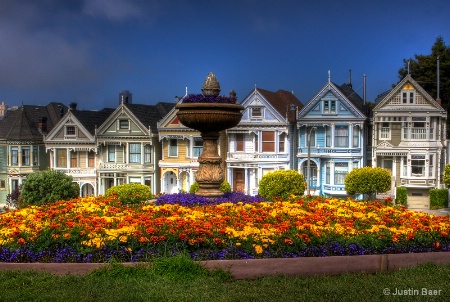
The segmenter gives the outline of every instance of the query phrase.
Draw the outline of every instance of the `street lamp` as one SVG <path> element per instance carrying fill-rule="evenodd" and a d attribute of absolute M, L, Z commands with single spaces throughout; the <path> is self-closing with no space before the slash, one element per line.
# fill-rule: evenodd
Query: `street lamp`
<path fill-rule="evenodd" d="M 309 131 L 309 133 L 307 130 L 307 146 L 308 150 L 307 157 L 307 173 L 306 177 L 307 181 L 307 195 L 310 195 L 310 151 L 311 147 L 310 145 L 311 135 L 312 131 L 316 131 L 316 127 L 312 127 Z M 308 128 L 307 129 L 308 131 Z"/>

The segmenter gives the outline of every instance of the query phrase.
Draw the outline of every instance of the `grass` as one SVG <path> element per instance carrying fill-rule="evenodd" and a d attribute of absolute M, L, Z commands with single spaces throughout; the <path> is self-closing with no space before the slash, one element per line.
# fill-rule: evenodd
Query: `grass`
<path fill-rule="evenodd" d="M 440 266 L 433 264 L 427 264 L 392 272 L 373 274 L 346 274 L 338 276 L 295 277 L 280 276 L 259 278 L 255 280 L 233 280 L 228 273 L 221 271 L 207 271 L 186 257 L 180 257 L 156 259 L 150 266 L 125 267 L 118 263 L 112 263 L 107 267 L 83 276 L 68 275 L 60 277 L 45 273 L 26 271 L 0 271 L 0 301 L 62 301 L 67 302 L 100 301 L 240 301 L 371 301 L 450 301 L 450 265 Z M 419 290 L 419 295 L 388 296 L 383 293 L 385 287 L 394 293 L 398 290 Z M 422 294 L 422 288 L 430 290 L 441 290 L 440 295 L 431 296 Z"/>

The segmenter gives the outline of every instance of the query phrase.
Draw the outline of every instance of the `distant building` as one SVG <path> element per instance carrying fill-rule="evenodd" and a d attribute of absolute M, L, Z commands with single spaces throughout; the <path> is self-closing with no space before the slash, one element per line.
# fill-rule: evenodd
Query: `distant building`
<path fill-rule="evenodd" d="M 0 120 L 3 119 L 3 118 L 5 115 L 7 111 L 8 107 L 5 103 L 6 102 L 2 102 L 0 105 Z"/>

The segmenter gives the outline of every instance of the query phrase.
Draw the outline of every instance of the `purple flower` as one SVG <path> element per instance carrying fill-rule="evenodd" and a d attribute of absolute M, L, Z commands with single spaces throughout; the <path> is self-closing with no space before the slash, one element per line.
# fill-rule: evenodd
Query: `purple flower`
<path fill-rule="evenodd" d="M 182 103 L 219 103 L 236 104 L 236 98 L 232 97 L 222 96 L 205 96 L 202 94 L 189 94 L 182 98 Z"/>

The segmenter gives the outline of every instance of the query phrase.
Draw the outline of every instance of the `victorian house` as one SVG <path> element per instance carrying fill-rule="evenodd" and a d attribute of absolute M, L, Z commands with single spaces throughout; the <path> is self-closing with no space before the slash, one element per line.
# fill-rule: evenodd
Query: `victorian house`
<path fill-rule="evenodd" d="M 80 190 L 80 196 L 97 195 L 97 167 L 99 163 L 99 159 L 97 158 L 98 150 L 95 133 L 97 126 L 98 128 L 115 109 L 105 109 L 98 111 L 76 110 L 76 103 L 70 103 L 69 110 L 48 134 L 44 136 L 44 142 L 50 157 L 50 168 L 64 173 L 73 177 L 73 181 L 78 183 Z"/>
<path fill-rule="evenodd" d="M 298 120 L 297 124 L 299 135 L 299 139 L 297 156 L 298 160 L 298 171 L 305 176 L 310 192 L 305 192 L 314 195 L 340 196 L 347 196 L 344 187 L 344 179 L 352 169 L 366 166 L 366 151 L 368 127 L 368 117 L 365 102 L 352 88 L 351 80 L 346 84 L 339 86 L 332 82 L 329 74 L 328 81 L 298 114 Z"/>
<path fill-rule="evenodd" d="M 429 208 L 429 189 L 434 188 L 439 188 L 441 184 L 441 178 L 446 160 L 446 149 L 447 145 L 446 130 L 447 112 L 441 105 L 439 100 L 434 100 L 409 74 L 391 90 L 383 94 L 373 109 L 372 156 L 372 165 L 389 169 L 393 178 L 391 194 L 395 194 L 395 187 L 406 187 L 408 207 L 415 208 Z"/>
<path fill-rule="evenodd" d="M 67 111 L 67 107 L 60 103 L 52 103 L 45 106 L 24 105 L 14 110 L 8 110 L 5 116 L 0 122 L 0 204 L 6 203 L 6 196 L 21 185 L 24 179 L 31 173 L 47 169 L 50 165 L 49 158 L 44 145 L 43 136 L 54 127 Z"/>
<path fill-rule="evenodd" d="M 195 181 L 195 172 L 198 170 L 199 164 L 197 160 L 203 149 L 203 142 L 199 131 L 194 130 L 183 125 L 179 121 L 176 115 L 178 110 L 174 108 L 158 123 L 159 142 L 161 142 L 162 150 L 162 156 L 159 161 L 159 167 L 161 171 L 161 192 L 166 193 L 172 193 L 185 192 L 189 191 L 190 187 Z M 177 102 L 181 102 L 181 100 L 176 99 Z"/>
<path fill-rule="evenodd" d="M 236 127 L 226 130 L 228 141 L 228 150 L 226 159 L 228 180 L 233 190 L 245 192 L 247 194 L 256 195 L 258 191 L 259 180 L 267 173 L 276 170 L 296 169 L 294 158 L 295 154 L 296 124 L 296 112 L 303 107 L 302 103 L 296 98 L 294 94 L 287 91 L 281 90 L 274 92 L 255 87 L 253 91 L 240 103 L 244 107 L 243 116 L 240 123 Z"/>
<path fill-rule="evenodd" d="M 120 104 L 96 130 L 96 135 L 98 151 L 97 180 L 98 194 L 104 194 L 109 187 L 127 183 L 139 183 L 147 185 L 151 188 L 151 193 L 156 194 L 160 192 L 160 171 L 157 165 L 158 160 L 161 156 L 161 144 L 158 138 L 157 123 L 164 116 L 173 108 L 174 104 L 160 102 L 155 105 L 132 104 L 131 94 L 127 91 L 120 93 Z"/>

